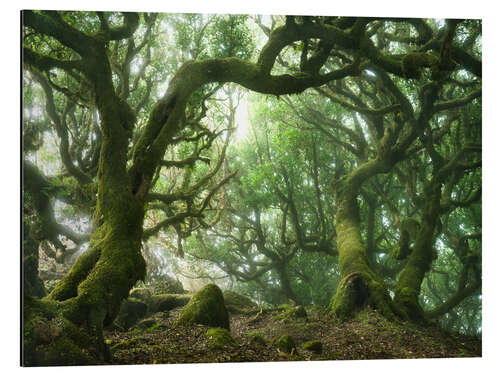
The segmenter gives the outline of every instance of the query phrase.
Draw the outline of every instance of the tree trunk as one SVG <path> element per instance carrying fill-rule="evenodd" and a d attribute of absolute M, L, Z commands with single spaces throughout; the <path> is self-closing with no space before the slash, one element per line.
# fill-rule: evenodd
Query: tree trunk
<path fill-rule="evenodd" d="M 290 280 L 286 271 L 286 267 L 285 264 L 281 264 L 276 267 L 276 270 L 278 274 L 282 292 L 286 297 L 290 302 L 290 300 L 297 304 L 300 304 L 297 297 L 293 291 L 291 287 Z"/>
<path fill-rule="evenodd" d="M 435 256 L 434 245 L 435 240 L 436 224 L 438 220 L 440 211 L 441 185 L 436 182 L 432 181 L 424 188 L 425 202 L 424 213 L 418 234 L 415 240 L 415 244 L 408 259 L 409 260 L 400 274 L 396 288 L 394 301 L 405 313 L 410 319 L 417 322 L 425 322 L 424 313 L 418 301 L 422 282 L 425 275 L 430 269 Z"/>
<path fill-rule="evenodd" d="M 331 307 L 335 315 L 342 320 L 349 319 L 357 311 L 366 306 L 370 306 L 376 309 L 385 316 L 391 319 L 395 318 L 396 312 L 386 286 L 381 278 L 370 268 L 367 254 L 361 238 L 359 206 L 357 200 L 356 188 L 346 180 L 338 183 L 336 187 L 336 199 L 338 207 L 335 220 L 341 277 L 336 294 L 332 299 Z"/>
<path fill-rule="evenodd" d="M 102 335 L 103 326 L 112 322 L 118 313 L 121 303 L 128 295 L 129 291 L 138 280 L 144 279 L 146 267 L 141 252 L 141 242 L 143 230 L 144 201 L 132 193 L 126 168 L 129 132 L 135 120 L 128 105 L 115 97 L 109 90 L 113 86 L 104 82 L 101 87 L 96 87 L 96 100 L 102 123 L 103 135 L 98 174 L 98 192 L 96 209 L 94 213 L 90 249 L 82 255 L 52 293 L 46 297 L 34 312 L 25 316 L 25 332 L 33 342 L 25 343 L 24 359 L 28 361 L 25 365 L 54 365 L 87 363 L 79 355 L 87 349 L 89 343 L 97 361 L 105 361 L 110 357 Z M 75 356 L 56 355 L 59 348 L 53 346 L 54 339 L 47 343 L 35 321 L 44 315 L 53 317 L 43 324 L 50 325 L 54 319 L 61 318 L 64 326 L 61 335 L 75 347 Z M 65 332 L 72 332 L 80 326 L 87 327 L 87 340 L 76 342 Z M 57 306 L 57 313 L 47 314 L 53 305 Z M 31 301 L 26 301 L 27 305 L 32 305 Z"/>

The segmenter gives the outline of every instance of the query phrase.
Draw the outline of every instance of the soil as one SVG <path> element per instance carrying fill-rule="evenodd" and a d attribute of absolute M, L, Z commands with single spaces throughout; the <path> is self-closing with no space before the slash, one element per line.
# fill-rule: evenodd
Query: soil
<path fill-rule="evenodd" d="M 343 323 L 336 321 L 323 309 L 312 307 L 306 307 L 307 317 L 296 317 L 281 309 L 248 312 L 241 314 L 230 314 L 230 331 L 238 346 L 219 349 L 211 349 L 206 332 L 210 328 L 202 325 L 181 326 L 174 324 L 182 309 L 182 306 L 167 313 L 157 313 L 148 319 L 154 318 L 153 324 L 146 328 L 133 327 L 127 331 L 106 331 L 105 338 L 111 349 L 113 365 L 126 364 L 200 363 L 238 362 L 299 361 L 381 359 L 475 357 L 481 357 L 482 349 L 481 338 L 471 337 L 445 332 L 436 325 L 422 327 L 410 323 L 390 322 L 373 310 L 362 311 L 354 319 Z M 272 342 L 283 335 L 290 335 L 297 346 L 290 353 L 282 352 Z M 302 345 L 309 340 L 319 340 L 322 344 L 321 354 L 302 349 Z"/>

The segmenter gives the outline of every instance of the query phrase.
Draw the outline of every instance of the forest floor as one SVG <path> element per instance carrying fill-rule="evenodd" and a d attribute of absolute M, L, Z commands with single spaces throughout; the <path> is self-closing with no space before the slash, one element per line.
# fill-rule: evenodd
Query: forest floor
<path fill-rule="evenodd" d="M 259 313 L 230 314 L 230 332 L 236 343 L 219 349 L 213 349 L 206 334 L 208 327 L 202 325 L 180 326 L 175 324 L 182 307 L 166 312 L 157 313 L 151 317 L 154 323 L 147 328 L 132 328 L 127 331 L 107 331 L 104 337 L 111 349 L 112 358 L 111 364 L 209 363 L 228 362 L 304 361 L 317 360 L 351 360 L 370 359 L 480 357 L 482 352 L 481 338 L 471 337 L 447 333 L 436 326 L 422 327 L 407 323 L 396 323 L 390 322 L 373 310 L 362 311 L 352 320 L 342 323 L 336 322 L 322 309 L 312 307 L 306 308 L 307 317 L 296 317 L 279 310 L 265 310 Z M 296 344 L 290 353 L 278 350 L 273 340 L 288 334 Z M 315 352 L 302 347 L 304 343 L 312 340 L 319 340 L 322 347 Z"/>

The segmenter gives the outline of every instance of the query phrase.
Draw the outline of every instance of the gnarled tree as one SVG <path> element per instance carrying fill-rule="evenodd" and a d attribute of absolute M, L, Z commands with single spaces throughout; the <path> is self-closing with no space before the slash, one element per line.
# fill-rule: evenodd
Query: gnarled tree
<path fill-rule="evenodd" d="M 444 29 L 422 19 L 384 19 L 327 17 L 286 17 L 282 24 L 268 31 L 268 38 L 254 62 L 238 50 L 239 36 L 226 39 L 227 48 L 211 56 L 199 54 L 195 48 L 190 51 L 191 60 L 183 62 L 170 80 L 164 93 L 157 100 L 151 94 L 152 81 L 142 79 L 154 57 L 155 25 L 161 25 L 161 18 L 151 14 L 91 12 L 25 11 L 23 15 L 24 35 L 24 66 L 45 91 L 48 114 L 60 140 L 61 159 L 66 170 L 81 185 L 94 185 L 96 193 L 89 250 L 81 256 L 53 291 L 40 301 L 25 297 L 25 363 L 33 365 L 93 361 L 84 351 L 74 358 L 66 359 L 57 346 L 72 344 L 71 348 L 90 347 L 102 361 L 109 356 L 102 335 L 103 326 L 112 322 L 132 286 L 145 275 L 145 263 L 140 251 L 147 205 L 152 201 L 159 201 L 169 216 L 160 226 L 178 225 L 184 217 L 200 217 L 209 203 L 192 204 L 193 196 L 204 183 L 191 185 L 187 172 L 185 189 L 157 196 L 152 192 L 159 169 L 183 166 L 204 159 L 199 150 L 210 146 L 213 135 L 197 127 L 197 116 L 203 113 L 207 87 L 233 82 L 255 92 L 274 95 L 298 94 L 309 88 L 328 85 L 332 101 L 361 114 L 373 138 L 371 150 L 363 150 L 362 139 L 345 130 L 363 157 L 356 167 L 338 175 L 332 185 L 336 204 L 335 228 L 342 279 L 333 302 L 333 310 L 340 316 L 347 316 L 358 307 L 369 303 L 389 317 L 415 318 L 408 310 L 415 302 L 423 276 L 429 267 L 429 250 L 435 235 L 437 221 L 435 213 L 441 209 L 441 189 L 447 178 L 461 179 L 459 173 L 481 164 L 477 158 L 463 159 L 478 152 L 474 145 L 467 145 L 453 154 L 443 155 L 434 147 L 443 124 L 435 117 L 477 101 L 480 95 L 481 60 L 474 54 L 475 40 L 469 41 L 477 24 L 449 21 Z M 361 233 L 358 199 L 364 185 L 375 176 L 390 172 L 399 163 L 421 150 L 428 154 L 433 164 L 431 177 L 425 184 L 426 203 L 423 210 L 420 231 L 403 274 L 412 274 L 409 278 L 401 276 L 394 302 L 390 297 L 382 278 L 371 268 Z M 67 118 L 76 118 L 83 112 L 74 110 L 75 106 L 97 110 L 95 136 L 86 137 L 94 146 L 94 151 L 73 159 L 69 143 Z M 360 81 L 374 78 L 382 91 L 367 101 L 352 94 L 343 99 L 337 89 L 349 78 Z M 190 159 L 164 161 L 164 156 L 177 142 L 188 139 L 196 142 Z M 51 330 L 51 340 L 39 333 L 46 324 L 64 328 Z M 420 90 L 406 90 L 400 83 L 417 81 Z M 53 105 L 52 90 L 58 92 L 66 103 Z M 407 38 L 398 36 L 399 26 L 412 29 Z M 284 54 L 296 53 L 295 63 L 288 64 Z M 131 80 L 134 63 L 139 56 L 142 63 Z M 174 201 L 184 201 L 186 210 L 180 213 Z M 400 49 L 394 52 L 389 42 L 398 39 Z M 236 30 L 234 19 L 224 26 Z M 87 333 L 83 334 L 74 327 L 85 327 Z M 217 173 L 219 162 L 208 175 Z M 41 315 L 51 323 L 40 323 Z"/>

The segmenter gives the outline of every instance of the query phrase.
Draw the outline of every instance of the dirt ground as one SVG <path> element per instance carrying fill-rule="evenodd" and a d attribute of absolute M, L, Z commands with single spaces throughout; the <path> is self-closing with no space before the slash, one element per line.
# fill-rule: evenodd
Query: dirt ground
<path fill-rule="evenodd" d="M 300 361 L 423 358 L 481 357 L 482 339 L 443 332 L 438 326 L 421 327 L 408 323 L 398 323 L 390 322 L 373 310 L 367 310 L 359 313 L 354 320 L 342 323 L 337 322 L 329 316 L 326 310 L 312 307 L 306 309 L 308 317 L 296 317 L 279 310 L 256 312 L 241 314 L 230 314 L 230 333 L 237 344 L 219 349 L 212 348 L 206 333 L 209 328 L 201 325 L 185 326 L 177 326 L 175 322 L 182 308 L 156 314 L 149 318 L 149 327 L 139 324 L 125 332 L 117 330 L 106 332 L 105 338 L 113 356 L 111 364 L 211 363 L 232 362 Z M 289 352 L 278 349 L 274 341 L 284 335 L 290 335 L 296 346 Z M 303 344 L 311 340 L 320 340 L 321 349 L 313 351 L 302 348 Z"/>

